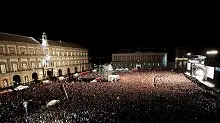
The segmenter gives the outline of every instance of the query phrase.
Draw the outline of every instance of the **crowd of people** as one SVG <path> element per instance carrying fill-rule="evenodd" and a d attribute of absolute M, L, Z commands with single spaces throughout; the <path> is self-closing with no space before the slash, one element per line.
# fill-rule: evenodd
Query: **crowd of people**
<path fill-rule="evenodd" d="M 0 122 L 25 122 L 25 110 L 22 101 L 28 101 L 28 121 L 32 123 L 38 122 L 51 123 L 88 122 L 131 122 L 162 121 L 169 120 L 177 122 L 181 120 L 192 120 L 207 119 L 218 120 L 220 115 L 219 110 L 219 100 L 214 98 L 203 89 L 188 79 L 182 74 L 173 72 L 163 71 L 151 71 L 121 72 L 119 82 L 106 82 L 86 83 L 87 82 L 76 83 L 60 82 L 43 84 L 32 86 L 28 89 L 20 91 L 16 91 L 6 94 L 0 95 Z M 59 100 L 59 103 L 50 107 L 45 106 L 50 100 Z M 64 92 L 64 87 L 69 98 L 67 99 Z M 82 77 L 87 78 L 86 74 Z"/>

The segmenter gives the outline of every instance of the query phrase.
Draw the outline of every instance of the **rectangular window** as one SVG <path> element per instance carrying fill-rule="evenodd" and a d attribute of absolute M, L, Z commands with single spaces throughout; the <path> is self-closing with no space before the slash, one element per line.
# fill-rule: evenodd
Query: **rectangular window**
<path fill-rule="evenodd" d="M 48 49 L 44 49 L 44 53 L 47 54 L 48 54 Z"/>
<path fill-rule="evenodd" d="M 127 56 L 127 61 L 130 61 L 130 56 Z"/>
<path fill-rule="evenodd" d="M 18 71 L 18 67 L 17 64 L 13 63 L 15 64 L 12 64 L 12 67 L 13 71 Z"/>
<path fill-rule="evenodd" d="M 132 54 L 131 59 L 131 61 L 134 61 L 134 56 Z"/>
<path fill-rule="evenodd" d="M 1 65 L 1 73 L 6 73 L 6 66 L 5 65 Z"/>
<path fill-rule="evenodd" d="M 114 61 L 117 61 L 117 56 L 114 56 Z"/>
<path fill-rule="evenodd" d="M 4 53 L 3 48 L 4 47 L 0 46 L 0 55 L 3 55 Z"/>
<path fill-rule="evenodd" d="M 40 54 L 40 50 L 38 49 L 36 49 L 36 54 L 39 55 Z"/>
<path fill-rule="evenodd" d="M 121 61 L 121 56 L 118 56 L 118 61 Z"/>
<path fill-rule="evenodd" d="M 35 63 L 33 61 L 31 64 L 32 69 L 36 68 L 35 67 Z"/>
<path fill-rule="evenodd" d="M 27 69 L 27 64 L 26 63 L 22 63 L 22 65 L 23 69 Z"/>

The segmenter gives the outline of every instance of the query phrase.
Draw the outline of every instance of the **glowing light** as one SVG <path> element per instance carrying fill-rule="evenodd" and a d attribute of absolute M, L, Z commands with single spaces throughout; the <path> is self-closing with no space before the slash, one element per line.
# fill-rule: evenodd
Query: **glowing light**
<path fill-rule="evenodd" d="M 184 73 L 189 76 L 190 76 L 190 73 L 188 72 Z"/>
<path fill-rule="evenodd" d="M 50 60 L 51 56 L 50 55 L 46 55 L 46 60 Z"/>
<path fill-rule="evenodd" d="M 207 86 L 212 88 L 216 86 L 210 82 L 206 81 L 199 81 L 202 83 Z"/>
<path fill-rule="evenodd" d="M 187 70 L 191 70 L 191 63 L 187 63 Z"/>
<path fill-rule="evenodd" d="M 199 61 L 197 60 L 189 60 L 190 63 L 199 63 Z"/>
<path fill-rule="evenodd" d="M 198 71 L 197 69 L 196 73 L 195 71 L 196 77 L 198 80 L 202 80 L 203 79 L 205 74 L 204 73 L 200 68 Z"/>
<path fill-rule="evenodd" d="M 214 55 L 218 53 L 218 51 L 217 50 L 213 50 L 211 51 L 207 51 L 207 54 L 210 55 Z"/>
<path fill-rule="evenodd" d="M 60 79 L 58 80 L 63 80 L 65 78 L 62 76 L 58 78 Z"/>
<path fill-rule="evenodd" d="M 208 66 L 206 66 L 207 76 L 209 78 L 214 79 L 214 67 Z"/>
<path fill-rule="evenodd" d="M 190 56 L 191 54 L 192 53 L 187 53 L 187 56 Z"/>

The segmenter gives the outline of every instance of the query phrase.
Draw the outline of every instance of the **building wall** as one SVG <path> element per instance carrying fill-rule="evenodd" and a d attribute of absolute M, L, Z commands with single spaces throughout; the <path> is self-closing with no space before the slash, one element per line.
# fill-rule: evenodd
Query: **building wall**
<path fill-rule="evenodd" d="M 150 53 L 128 53 L 112 54 L 112 61 L 113 69 L 120 68 L 128 68 L 130 69 L 140 67 L 142 69 L 153 68 L 157 68 L 166 67 L 167 63 L 167 54 L 165 53 L 152 53 L 148 52 Z"/>
<path fill-rule="evenodd" d="M 63 75 L 67 74 L 67 69 L 70 68 L 70 73 L 74 73 L 75 72 L 75 68 L 76 66 L 78 72 L 80 72 L 84 70 L 89 70 L 91 69 L 91 65 L 88 61 L 88 51 L 87 49 L 77 48 L 63 47 L 59 46 L 48 46 L 46 52 L 45 47 L 40 46 L 42 45 L 40 44 L 31 44 L 19 42 L 5 41 L 0 41 L 0 88 L 4 88 L 5 87 L 14 85 L 13 78 L 15 75 L 19 75 L 21 80 L 21 83 L 24 83 L 29 82 L 33 80 L 32 75 L 33 73 L 37 73 L 38 77 L 38 79 L 42 79 L 46 77 L 47 77 L 46 71 L 53 69 L 54 74 L 52 75 L 57 76 L 58 76 L 58 70 L 61 69 Z M 46 55 L 50 55 L 48 59 Z"/>
<path fill-rule="evenodd" d="M 186 71 L 187 67 L 188 58 L 175 58 L 175 69 L 180 70 Z"/>

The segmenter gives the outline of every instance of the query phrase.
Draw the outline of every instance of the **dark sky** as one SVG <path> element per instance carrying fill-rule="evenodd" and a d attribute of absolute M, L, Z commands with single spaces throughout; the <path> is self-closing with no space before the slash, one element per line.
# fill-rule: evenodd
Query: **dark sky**
<path fill-rule="evenodd" d="M 166 48 L 171 51 L 179 46 L 187 47 L 190 45 L 194 48 L 198 47 L 215 46 L 219 40 L 219 30 L 218 17 L 212 12 L 198 9 L 192 10 L 188 10 L 188 8 L 176 9 L 162 9 L 158 10 L 157 8 L 151 9 L 139 8 L 137 9 L 118 9 L 114 11 L 110 10 L 106 11 L 102 9 L 95 10 L 91 9 L 81 9 L 77 11 L 66 11 L 56 10 L 48 12 L 47 11 L 28 13 L 24 11 L 22 12 L 5 13 L 1 16 L 6 18 L 0 22 L 0 31 L 3 32 L 31 36 L 37 39 L 41 37 L 42 32 L 46 32 L 48 39 L 55 40 L 61 40 L 78 44 L 83 46 L 89 49 L 93 56 L 105 55 L 108 53 L 114 52 L 119 49 L 136 48 L 140 47 L 147 48 Z"/>

